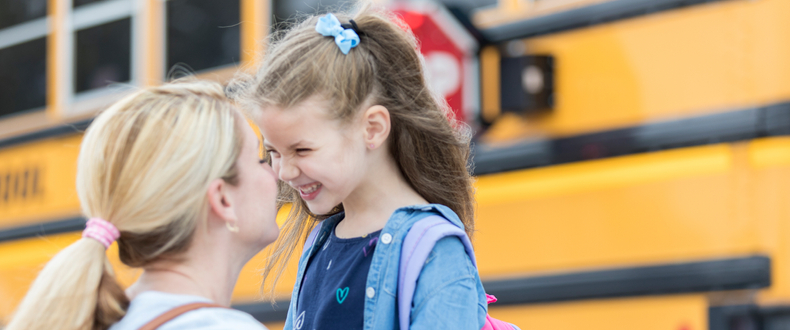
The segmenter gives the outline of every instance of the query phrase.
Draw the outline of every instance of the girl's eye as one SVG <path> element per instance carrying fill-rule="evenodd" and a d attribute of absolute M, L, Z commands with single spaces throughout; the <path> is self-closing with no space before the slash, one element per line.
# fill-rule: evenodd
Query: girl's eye
<path fill-rule="evenodd" d="M 303 148 L 296 149 L 296 152 L 299 153 L 305 153 L 311 151 L 311 149 L 304 148 Z"/>

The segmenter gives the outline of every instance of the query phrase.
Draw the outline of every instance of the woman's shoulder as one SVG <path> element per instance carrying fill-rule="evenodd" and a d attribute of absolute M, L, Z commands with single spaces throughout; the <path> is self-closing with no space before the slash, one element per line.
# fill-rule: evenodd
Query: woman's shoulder
<path fill-rule="evenodd" d="M 226 308 L 203 308 L 205 309 L 191 311 L 186 313 L 159 327 L 159 330 L 177 330 L 188 329 L 211 330 L 236 329 L 243 330 L 265 330 L 266 328 L 249 314 L 237 310 Z"/>
<path fill-rule="evenodd" d="M 266 328 L 249 314 L 237 310 L 226 308 L 203 308 L 182 314 L 163 325 L 157 329 L 164 330 L 199 329 L 206 330 L 222 329 L 265 330 Z M 112 326 L 109 330 L 137 330 L 158 316 L 176 307 L 197 302 L 212 302 L 208 299 L 195 296 L 150 291 L 142 293 L 132 300 L 127 313 L 122 320 Z"/>

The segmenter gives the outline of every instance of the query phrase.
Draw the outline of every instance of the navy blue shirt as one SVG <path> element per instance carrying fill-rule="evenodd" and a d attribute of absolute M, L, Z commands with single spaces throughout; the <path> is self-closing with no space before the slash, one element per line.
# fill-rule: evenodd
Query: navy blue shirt
<path fill-rule="evenodd" d="M 294 330 L 357 329 L 362 329 L 367 275 L 370 267 L 374 250 L 378 242 L 380 231 L 361 237 L 346 239 L 337 238 L 334 227 L 329 237 L 321 248 L 308 263 L 298 298 Z"/>

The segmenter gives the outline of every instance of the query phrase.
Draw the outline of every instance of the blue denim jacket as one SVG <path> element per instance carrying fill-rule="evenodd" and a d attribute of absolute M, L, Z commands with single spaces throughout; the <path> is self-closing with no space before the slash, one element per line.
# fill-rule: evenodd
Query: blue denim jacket
<path fill-rule="evenodd" d="M 487 305 L 485 293 L 477 271 L 466 253 L 462 242 L 456 237 L 448 237 L 438 241 L 421 272 L 414 294 L 410 329 L 460 329 L 479 330 L 484 326 L 487 310 Z M 375 250 L 367 278 L 367 282 L 363 329 L 398 329 L 397 296 L 398 270 L 402 243 L 412 225 L 417 221 L 429 215 L 437 214 L 443 216 L 462 229 L 463 225 L 455 213 L 446 206 L 436 204 L 404 207 L 394 212 L 381 232 L 379 243 Z M 299 261 L 297 277 L 284 327 L 285 330 L 313 330 L 293 328 L 295 324 L 300 325 L 295 318 L 296 304 L 307 262 L 325 242 L 329 235 L 329 231 L 344 217 L 341 213 L 325 220 L 315 242 L 309 251 L 304 251 Z M 385 239 L 385 235 L 390 235 L 391 239 Z"/>

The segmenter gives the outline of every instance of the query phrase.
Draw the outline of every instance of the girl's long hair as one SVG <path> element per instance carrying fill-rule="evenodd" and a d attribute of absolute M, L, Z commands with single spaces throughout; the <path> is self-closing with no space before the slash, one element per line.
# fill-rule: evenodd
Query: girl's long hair
<path fill-rule="evenodd" d="M 314 31 L 319 16 L 311 16 L 275 37 L 253 82 L 249 86 L 246 97 L 260 107 L 276 106 L 284 111 L 314 95 L 320 95 L 330 102 L 329 108 L 337 119 L 348 121 L 365 106 L 381 105 L 387 108 L 391 117 L 391 131 L 388 141 L 388 148 L 406 180 L 414 190 L 429 202 L 446 205 L 458 214 L 471 238 L 474 228 L 474 212 L 473 183 L 467 167 L 470 136 L 467 126 L 454 120 L 445 102 L 431 93 L 427 85 L 416 40 L 404 23 L 386 11 L 375 11 L 364 5 L 353 14 L 335 14 L 343 24 L 353 18 L 360 32 L 360 44 L 344 56 L 331 37 L 325 37 Z M 282 274 L 285 265 L 312 228 L 320 221 L 343 210 L 340 204 L 330 214 L 316 215 L 311 213 L 295 189 L 280 182 L 281 196 L 280 205 L 291 204 L 292 208 L 264 272 L 264 280 L 275 274 L 270 293 Z"/>
<path fill-rule="evenodd" d="M 102 218 L 114 224 L 121 233 L 118 243 L 120 259 L 126 266 L 139 267 L 160 259 L 177 257 L 188 248 L 194 232 L 204 220 L 207 212 L 205 192 L 211 180 L 221 178 L 233 185 L 238 181 L 236 161 L 241 150 L 242 136 L 236 128 L 240 121 L 238 112 L 226 97 L 221 86 L 213 83 L 190 82 L 163 86 L 140 91 L 121 100 L 98 116 L 86 131 L 79 154 L 77 172 L 77 191 L 84 216 Z M 125 314 L 129 301 L 115 277 L 103 245 L 92 238 L 82 238 L 58 253 L 43 269 L 22 301 L 6 330 L 48 330 L 53 329 L 74 330 L 107 329 Z"/>

